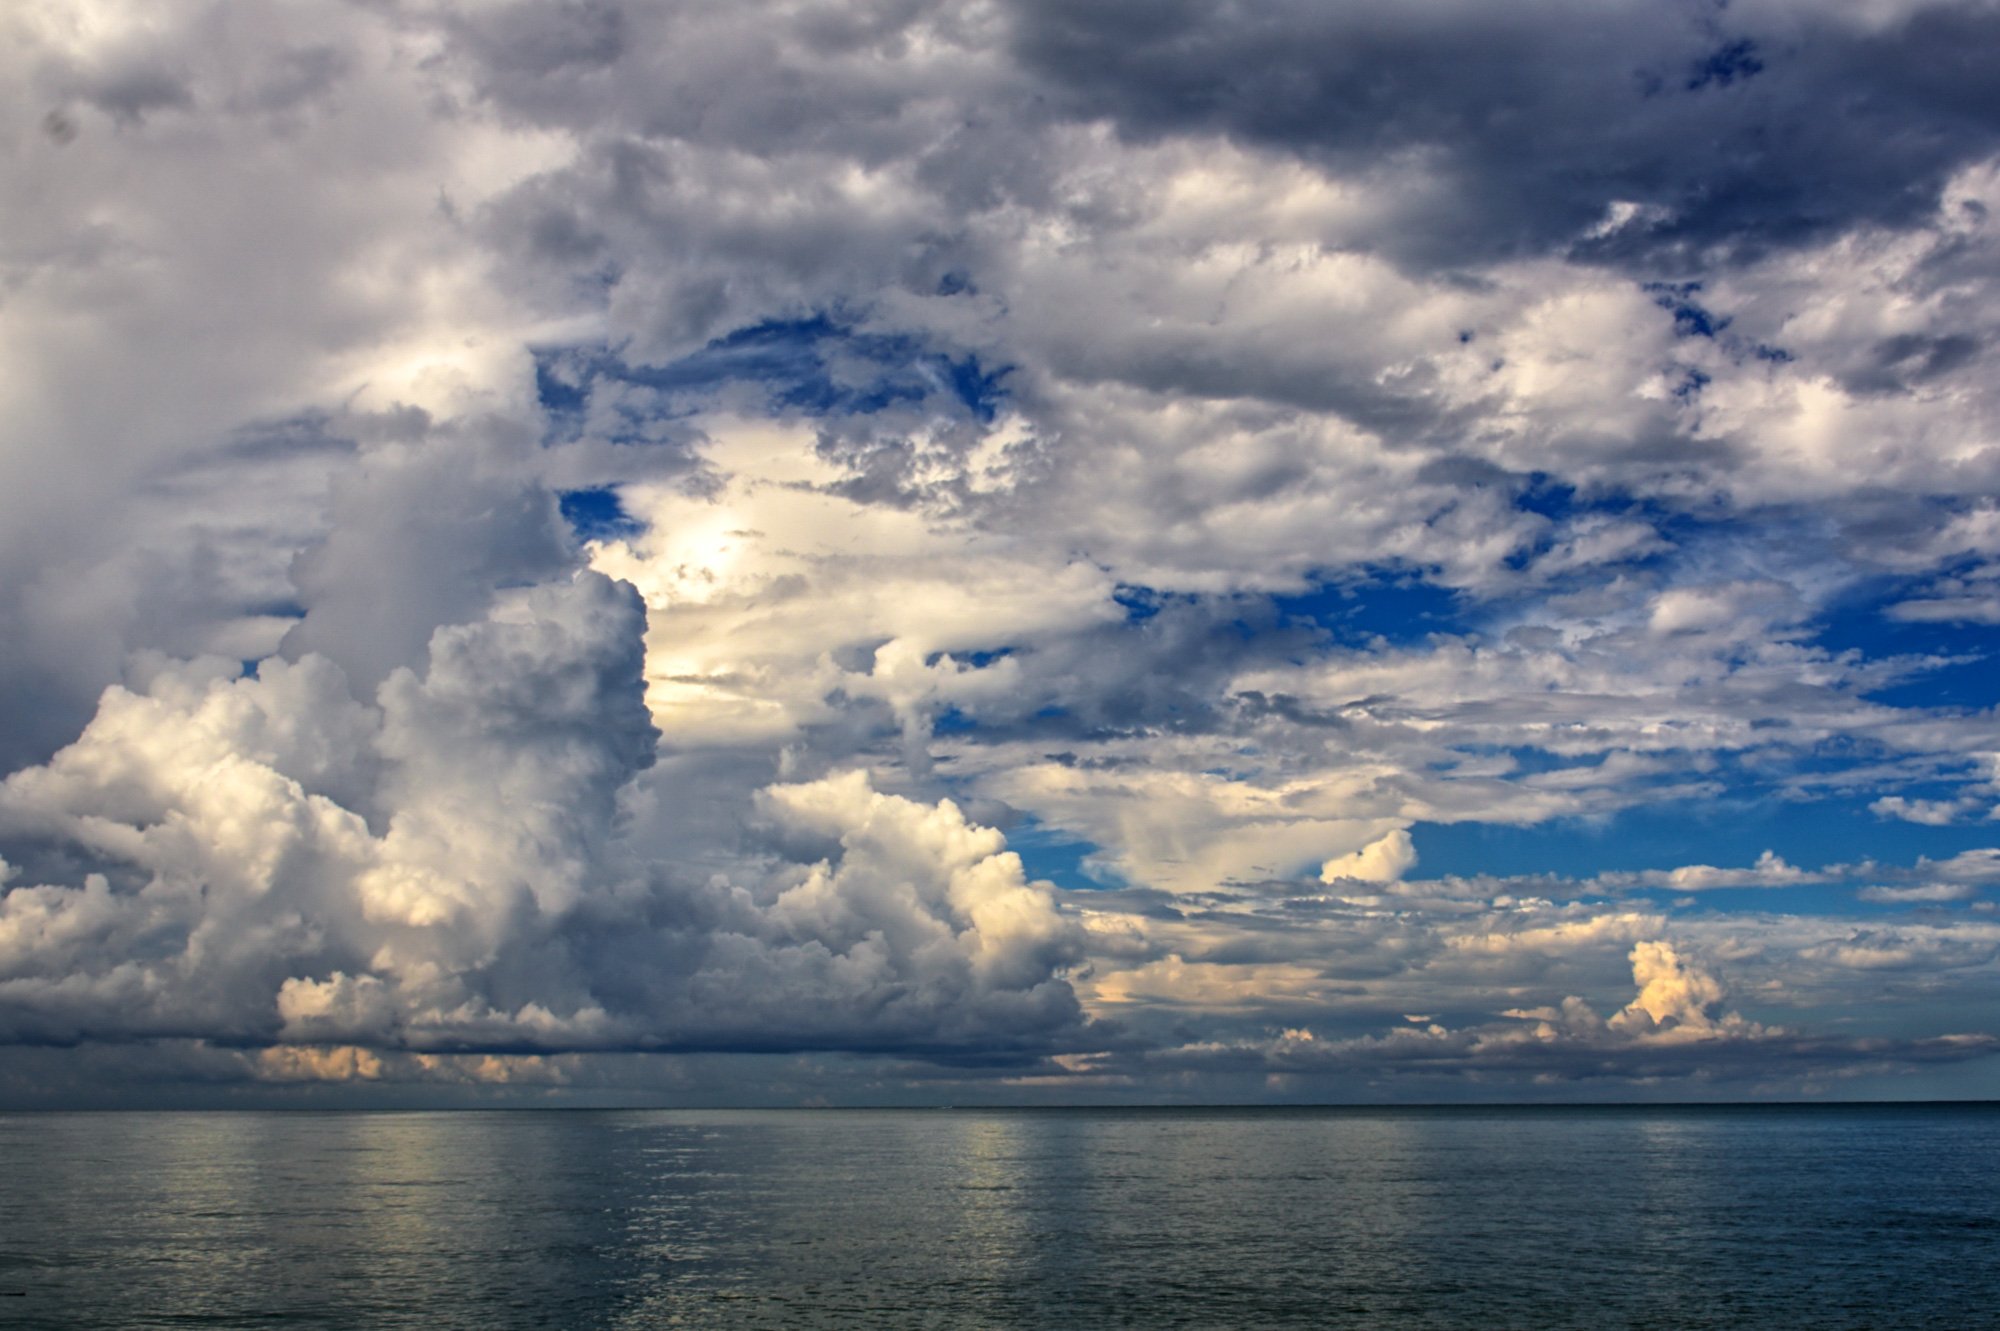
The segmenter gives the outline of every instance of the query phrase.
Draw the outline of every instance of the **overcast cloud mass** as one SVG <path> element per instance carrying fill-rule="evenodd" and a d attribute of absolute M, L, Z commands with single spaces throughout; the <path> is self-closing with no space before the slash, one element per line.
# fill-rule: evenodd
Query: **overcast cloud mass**
<path fill-rule="evenodd" d="M 1388 7 L 1300 0 L 349 0 L 75 0 L 0 16 L 0 773 L 0 1103 L 980 1102 L 2000 1097 L 2000 6 L 1974 0 L 1413 0 Z"/>

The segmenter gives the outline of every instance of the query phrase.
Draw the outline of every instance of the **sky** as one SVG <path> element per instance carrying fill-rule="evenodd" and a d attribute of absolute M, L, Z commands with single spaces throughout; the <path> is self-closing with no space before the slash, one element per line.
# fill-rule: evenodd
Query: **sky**
<path fill-rule="evenodd" d="M 1611 1101 L 2000 1097 L 2000 8 L 1971 0 L 785 0 L 730 6 L 669 0 L 69 0 L 0 16 L 0 1106 Z"/>

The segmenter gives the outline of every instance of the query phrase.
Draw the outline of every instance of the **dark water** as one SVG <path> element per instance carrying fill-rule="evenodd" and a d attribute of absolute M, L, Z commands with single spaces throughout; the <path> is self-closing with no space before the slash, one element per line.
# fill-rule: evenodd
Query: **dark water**
<path fill-rule="evenodd" d="M 2000 1327 L 2000 1109 L 1979 1106 L 1809 1109 L 625 1112 L 0 1116 L 0 1326 L 659 1327 L 696 1326 L 1083 1327 Z"/>

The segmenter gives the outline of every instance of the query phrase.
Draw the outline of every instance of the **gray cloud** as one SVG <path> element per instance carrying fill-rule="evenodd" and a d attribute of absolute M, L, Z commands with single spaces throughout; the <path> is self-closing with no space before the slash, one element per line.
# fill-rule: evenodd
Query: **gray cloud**
<path fill-rule="evenodd" d="M 418 664 L 435 628 L 480 614 L 496 588 L 540 581 L 571 562 L 566 533 L 551 493 L 498 449 L 476 440 L 436 440 L 417 447 L 386 447 L 373 452 L 335 482 L 328 536 L 300 552 L 289 571 L 305 614 L 280 645 L 289 657 L 315 651 L 339 663 L 358 688 L 369 691 L 397 666 Z"/>
<path fill-rule="evenodd" d="M 1582 245 L 1581 255 L 1682 266 L 1710 255 L 1794 244 L 1859 223 L 1911 224 L 1927 214 L 1951 172 L 1988 154 L 1999 108 L 1976 52 L 1993 39 L 1993 15 L 1977 4 L 1914 5 L 1874 20 L 1812 8 L 1539 4 L 1498 9 L 1449 2 L 1377 12 L 1306 6 L 1047 4 L 1027 0 L 1013 6 L 1013 47 L 1078 116 L 1107 116 L 1128 136 L 1219 132 L 1266 148 L 1305 155 L 1340 173 L 1366 173 L 1401 155 L 1423 160 L 1435 183 L 1413 196 L 1377 242 L 1423 264 L 1479 262 L 1510 254 L 1568 248 L 1616 203 L 1635 205 L 1648 221 Z"/>

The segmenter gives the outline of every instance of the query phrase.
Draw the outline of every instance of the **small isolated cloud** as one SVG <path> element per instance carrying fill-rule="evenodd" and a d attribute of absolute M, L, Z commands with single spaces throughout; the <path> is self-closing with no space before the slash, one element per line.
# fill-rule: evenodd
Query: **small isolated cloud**
<path fill-rule="evenodd" d="M 1762 1028 L 1748 1024 L 1732 1013 L 1718 1019 L 1713 1012 L 1724 996 L 1722 987 L 1710 974 L 1684 961 L 1670 943 L 1654 940 L 1635 944 L 1630 956 L 1634 980 L 1640 991 L 1633 1001 L 1607 1021 L 1608 1028 L 1642 1039 L 1703 1039 L 1736 1030 L 1752 1036 L 1762 1035 Z"/>
<path fill-rule="evenodd" d="M 1350 880 L 1368 883 L 1390 883 L 1400 880 L 1419 860 L 1411 837 L 1406 830 L 1396 829 L 1355 852 L 1326 860 L 1321 866 L 1320 881 L 1329 884 Z"/>

